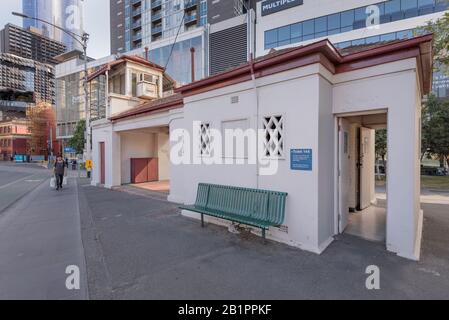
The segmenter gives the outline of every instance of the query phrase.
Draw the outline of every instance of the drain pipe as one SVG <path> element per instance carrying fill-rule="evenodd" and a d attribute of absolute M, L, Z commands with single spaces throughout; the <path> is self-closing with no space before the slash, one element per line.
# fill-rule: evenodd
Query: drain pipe
<path fill-rule="evenodd" d="M 191 79 L 192 83 L 195 82 L 195 48 L 193 47 L 190 48 L 191 58 Z"/>
<path fill-rule="evenodd" d="M 147 47 L 145 47 L 145 58 L 148 62 L 149 60 L 149 48 Z"/>
<path fill-rule="evenodd" d="M 254 60 L 253 53 L 251 53 L 250 56 L 250 65 L 251 75 L 255 97 L 256 103 L 256 189 L 259 189 L 259 167 L 260 163 L 259 154 L 259 115 L 260 113 L 259 98 L 257 86 L 255 73 L 254 66 Z"/>

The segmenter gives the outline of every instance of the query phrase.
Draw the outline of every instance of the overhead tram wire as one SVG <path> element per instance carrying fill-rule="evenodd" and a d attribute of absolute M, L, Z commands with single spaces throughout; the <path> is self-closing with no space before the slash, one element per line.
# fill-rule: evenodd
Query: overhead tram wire
<path fill-rule="evenodd" d="M 176 36 L 173 43 L 171 47 L 170 53 L 168 58 L 164 69 L 166 70 L 171 58 L 174 48 L 175 44 L 176 46 L 177 39 L 179 35 L 181 28 L 185 18 L 186 13 L 184 10 L 183 16 L 180 22 L 177 32 Z"/>

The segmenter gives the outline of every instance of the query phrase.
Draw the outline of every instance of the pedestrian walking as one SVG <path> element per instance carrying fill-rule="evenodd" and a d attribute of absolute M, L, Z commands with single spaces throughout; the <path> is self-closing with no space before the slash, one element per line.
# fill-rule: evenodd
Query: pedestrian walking
<path fill-rule="evenodd" d="M 56 180 L 56 190 L 59 190 L 63 188 L 63 181 L 66 167 L 65 162 L 61 156 L 58 156 L 54 166 L 54 172 Z"/>

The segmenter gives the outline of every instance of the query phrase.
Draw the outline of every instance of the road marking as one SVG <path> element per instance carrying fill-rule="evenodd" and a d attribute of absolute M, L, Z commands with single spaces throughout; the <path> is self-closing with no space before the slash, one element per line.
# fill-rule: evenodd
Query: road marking
<path fill-rule="evenodd" d="M 34 174 L 27 176 L 18 180 L 16 180 L 5 185 L 0 186 L 0 189 L 3 189 L 15 184 L 19 182 L 25 181 L 30 178 L 35 176 L 37 174 Z"/>

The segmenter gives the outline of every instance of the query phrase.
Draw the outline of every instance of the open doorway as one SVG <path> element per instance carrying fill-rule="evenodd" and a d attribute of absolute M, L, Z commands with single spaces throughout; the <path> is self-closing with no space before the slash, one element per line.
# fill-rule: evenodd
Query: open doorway
<path fill-rule="evenodd" d="M 377 155 L 384 152 L 376 148 L 387 148 L 376 142 L 376 133 L 382 132 L 385 136 L 386 145 L 387 112 L 347 116 L 339 118 L 338 153 L 338 198 L 339 202 L 338 223 L 339 233 L 345 233 L 360 237 L 371 241 L 386 242 L 387 218 L 386 191 L 385 185 L 387 177 L 386 169 L 382 179 L 384 185 L 376 186 L 376 176 L 379 177 L 377 170 L 380 166 L 376 164 Z"/>
<path fill-rule="evenodd" d="M 153 127 L 123 132 L 121 134 L 122 174 L 122 184 L 128 184 L 135 187 L 151 191 L 169 194 L 170 190 L 170 154 L 169 127 Z"/>

